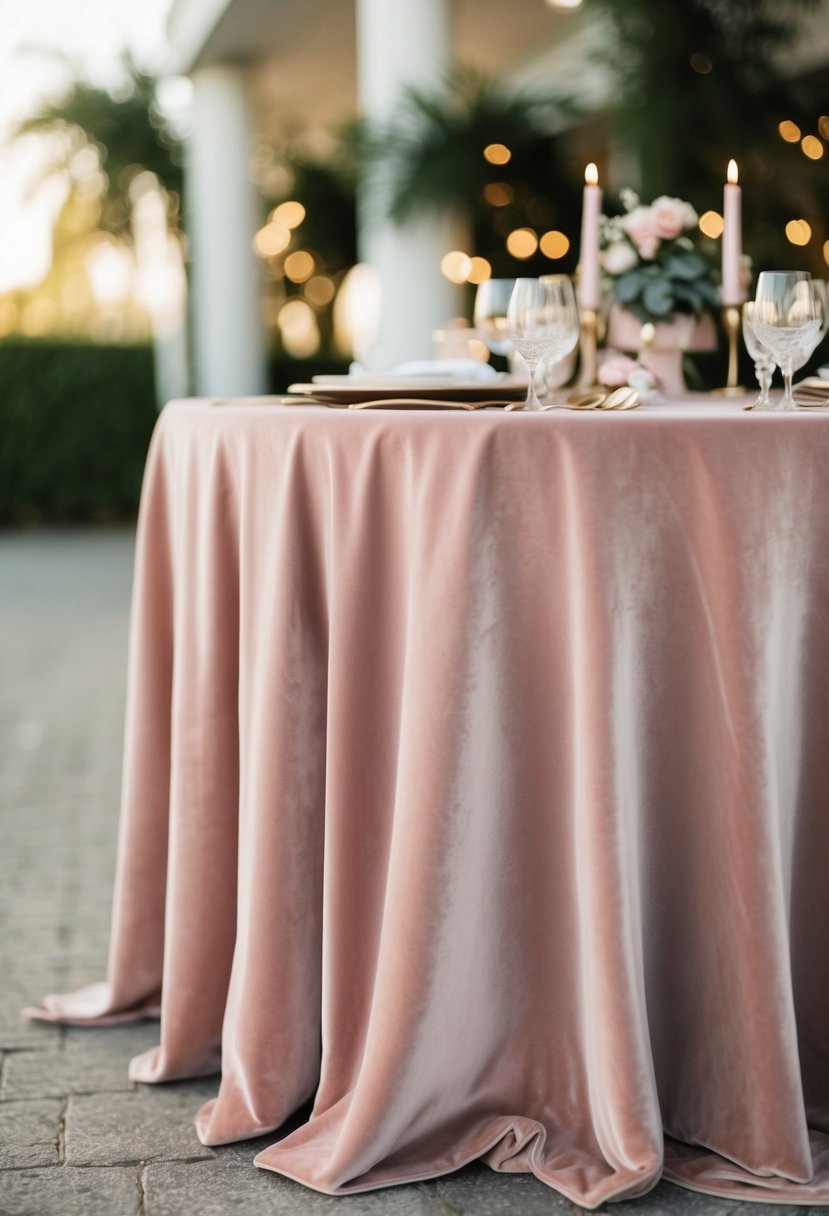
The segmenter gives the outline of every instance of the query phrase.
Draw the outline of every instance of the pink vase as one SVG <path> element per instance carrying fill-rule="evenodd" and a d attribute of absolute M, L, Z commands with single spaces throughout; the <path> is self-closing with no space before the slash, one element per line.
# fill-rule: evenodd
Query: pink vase
<path fill-rule="evenodd" d="M 665 395 L 681 395 L 687 391 L 683 368 L 683 356 L 685 352 L 714 350 L 717 344 L 716 332 L 712 317 L 706 313 L 699 319 L 683 314 L 677 314 L 674 321 L 655 324 L 653 341 L 645 347 L 641 337 L 642 323 L 632 312 L 615 305 L 611 307 L 607 335 L 607 346 L 631 353 L 638 353 L 639 360 L 657 379 Z"/>

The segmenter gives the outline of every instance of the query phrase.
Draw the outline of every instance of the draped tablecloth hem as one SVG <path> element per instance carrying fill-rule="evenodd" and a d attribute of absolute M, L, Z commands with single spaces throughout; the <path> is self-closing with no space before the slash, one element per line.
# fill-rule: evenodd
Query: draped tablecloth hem
<path fill-rule="evenodd" d="M 67 994 L 51 994 L 45 997 L 41 1006 L 25 1007 L 21 1015 L 25 1020 L 55 1023 L 75 1027 L 101 1027 L 122 1025 L 144 1020 L 159 1020 L 161 1016 L 160 995 L 155 994 L 150 998 L 127 1007 L 121 1007 L 111 999 L 109 985 L 105 983 L 95 983 Z"/>
<path fill-rule="evenodd" d="M 521 1135 L 514 1124 L 501 1129 L 483 1146 L 460 1156 L 459 1160 L 447 1167 L 412 1169 L 394 1177 L 385 1175 L 371 1179 L 371 1172 L 354 1182 L 339 1186 L 330 1186 L 310 1177 L 303 1171 L 269 1163 L 265 1157 L 277 1158 L 283 1151 L 287 1157 L 291 1153 L 279 1144 L 264 1150 L 254 1158 L 254 1166 L 281 1175 L 317 1192 L 334 1196 L 361 1193 L 437 1179 L 453 1173 L 480 1159 L 497 1173 L 532 1173 L 538 1180 L 582 1208 L 593 1211 L 612 1199 L 642 1197 L 659 1182 L 661 1161 L 655 1171 L 643 1163 L 640 1172 L 632 1171 L 624 1184 L 614 1187 L 613 1176 L 586 1193 L 564 1185 L 541 1167 L 512 1171 L 502 1168 L 505 1162 L 514 1159 L 516 1153 L 511 1153 L 497 1162 L 489 1158 L 508 1135 L 514 1136 L 519 1143 L 516 1152 L 523 1152 L 531 1141 L 535 1143 L 530 1155 L 530 1160 L 547 1137 L 545 1129 L 538 1123 L 534 1132 Z"/>
<path fill-rule="evenodd" d="M 829 1178 L 822 1183 L 797 1184 L 791 1183 L 787 1180 L 781 1180 L 787 1187 L 796 1188 L 784 1192 L 778 1189 L 772 1190 L 762 1183 L 742 1182 L 735 1179 L 729 1186 L 722 1186 L 694 1182 L 684 1179 L 672 1170 L 666 1167 L 662 1176 L 664 1181 L 688 1191 L 707 1195 L 732 1201 L 751 1202 L 792 1206 L 829 1206 Z M 805 1186 L 806 1193 L 801 1192 Z"/>
<path fill-rule="evenodd" d="M 199 1059 L 194 1059 L 178 1067 L 165 1060 L 163 1049 L 157 1046 L 135 1056 L 130 1062 L 128 1069 L 129 1080 L 151 1085 L 173 1081 L 179 1081 L 217 1075 L 221 1072 L 221 1051 L 217 1048 L 212 1050 L 207 1048 L 202 1052 Z"/>
<path fill-rule="evenodd" d="M 380 1171 L 370 1171 L 359 1179 L 339 1186 L 325 1184 L 302 1169 L 279 1163 L 279 1156 L 290 1157 L 290 1149 L 279 1144 L 264 1150 L 253 1159 L 255 1166 L 284 1176 L 320 1193 L 332 1195 L 354 1194 L 431 1180 L 453 1173 L 480 1159 L 495 1171 L 531 1173 L 540 1181 L 583 1209 L 594 1210 L 604 1203 L 637 1198 L 647 1193 L 661 1180 L 689 1191 L 713 1196 L 727 1200 L 802 1206 L 829 1206 L 829 1177 L 817 1175 L 805 1184 L 780 1176 L 759 1176 L 700 1146 L 706 1156 L 719 1158 L 713 1168 L 721 1173 L 723 1181 L 707 1180 L 702 1174 L 690 1179 L 679 1170 L 658 1161 L 656 1170 L 643 1163 L 638 1177 L 632 1169 L 623 1182 L 617 1182 L 620 1172 L 585 1193 L 562 1184 L 552 1172 L 533 1160 L 538 1151 L 535 1147 L 528 1156 L 529 1170 L 511 1171 L 503 1166 L 516 1154 L 494 1161 L 495 1150 L 508 1134 L 519 1136 L 513 1125 L 500 1131 L 483 1147 L 461 1155 L 457 1161 L 445 1168 L 414 1168 L 394 1176 Z M 521 1138 L 519 1151 L 524 1151 L 530 1138 L 540 1147 L 547 1135 L 540 1126 L 533 1136 Z"/>

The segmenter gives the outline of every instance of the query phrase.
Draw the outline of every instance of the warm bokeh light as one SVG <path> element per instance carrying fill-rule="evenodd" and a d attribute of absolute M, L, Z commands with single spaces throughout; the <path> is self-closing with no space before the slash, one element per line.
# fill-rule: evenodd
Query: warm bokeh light
<path fill-rule="evenodd" d="M 823 115 L 818 119 L 818 129 L 819 133 L 823 139 L 829 140 L 829 116 Z"/>
<path fill-rule="evenodd" d="M 492 267 L 488 260 L 479 256 L 475 256 L 470 259 L 470 267 L 466 277 L 468 282 L 475 284 L 483 282 L 492 277 Z"/>
<path fill-rule="evenodd" d="M 823 248 L 823 252 L 824 260 L 829 267 L 829 240 L 824 242 Z"/>
<path fill-rule="evenodd" d="M 470 272 L 472 259 L 465 252 L 457 250 L 453 250 L 446 253 L 441 261 L 440 268 L 444 276 L 452 282 L 459 284 L 466 281 Z"/>
<path fill-rule="evenodd" d="M 694 52 L 690 57 L 690 65 L 693 70 L 699 74 L 709 74 L 713 68 L 713 62 L 709 56 L 701 52 Z"/>
<path fill-rule="evenodd" d="M 382 301 L 382 287 L 379 274 L 375 267 L 364 263 L 358 263 L 348 271 L 342 282 L 334 304 L 334 335 L 336 347 L 341 353 L 354 356 L 359 362 L 369 357 L 380 328 Z"/>
<path fill-rule="evenodd" d="M 543 255 L 552 260 L 556 260 L 565 256 L 571 246 L 568 238 L 563 232 L 556 230 L 550 230 L 542 235 L 540 239 L 540 248 Z"/>
<path fill-rule="evenodd" d="M 133 286 L 134 272 L 134 261 L 130 251 L 108 239 L 101 239 L 94 244 L 87 255 L 86 262 L 87 273 L 95 300 L 104 307 L 121 305 L 129 295 Z"/>
<path fill-rule="evenodd" d="M 738 167 L 736 162 L 733 158 L 729 160 L 727 170 L 727 180 L 729 184 L 738 184 Z"/>
<path fill-rule="evenodd" d="M 780 135 L 783 140 L 787 142 L 794 143 L 799 142 L 801 135 L 801 130 L 797 124 L 790 120 L 784 120 L 779 124 L 778 129 Z"/>
<path fill-rule="evenodd" d="M 724 224 L 723 218 L 721 214 L 713 210 L 708 210 L 699 218 L 699 227 L 703 234 L 709 238 L 716 239 L 722 235 Z"/>
<path fill-rule="evenodd" d="M 291 234 L 288 228 L 281 224 L 272 221 L 258 230 L 254 238 L 254 250 L 261 257 L 273 257 L 283 252 L 290 242 Z"/>
<path fill-rule="evenodd" d="M 815 135 L 806 135 L 801 142 L 801 148 L 804 154 L 810 159 L 817 160 L 823 157 L 824 153 L 824 148 L 822 142 Z"/>
<path fill-rule="evenodd" d="M 496 165 L 504 165 L 510 161 L 512 154 L 510 150 L 506 145 L 499 143 L 491 143 L 484 148 L 483 153 L 484 158 L 490 163 Z"/>
<path fill-rule="evenodd" d="M 495 207 L 500 207 L 510 204 L 514 198 L 514 190 L 508 183 L 500 182 L 494 182 L 486 185 L 483 192 L 486 202 Z"/>
<path fill-rule="evenodd" d="M 531 228 L 520 228 L 511 231 L 506 240 L 506 246 L 509 253 L 514 257 L 522 260 L 532 257 L 539 245 L 537 234 Z"/>
<path fill-rule="evenodd" d="M 320 306 L 324 306 L 332 301 L 336 291 L 334 283 L 329 277 L 322 275 L 315 275 L 306 282 L 304 290 L 306 298 L 313 304 Z"/>
<path fill-rule="evenodd" d="M 477 338 L 471 338 L 468 344 L 468 351 L 469 357 L 483 363 L 489 363 L 490 351 L 486 343 Z"/>
<path fill-rule="evenodd" d="M 548 5 L 553 9 L 568 10 L 573 10 L 579 8 L 583 2 L 583 0 L 547 0 Z"/>
<path fill-rule="evenodd" d="M 599 180 L 598 173 L 598 169 L 596 164 L 592 162 L 589 162 L 585 169 L 584 180 L 587 185 L 597 185 Z"/>
<path fill-rule="evenodd" d="M 303 300 L 291 299 L 282 306 L 278 316 L 278 325 L 283 346 L 290 355 L 299 358 L 309 357 L 319 349 L 320 335 L 316 317 L 310 306 Z"/>
<path fill-rule="evenodd" d="M 288 200 L 278 205 L 271 214 L 270 221 L 283 225 L 289 229 L 295 229 L 302 223 L 306 216 L 306 210 L 302 203 L 294 200 Z"/>
<path fill-rule="evenodd" d="M 286 277 L 295 283 L 303 283 L 313 275 L 315 267 L 314 257 L 308 252 L 301 249 L 292 253 L 285 259 L 284 268 Z"/>
<path fill-rule="evenodd" d="M 787 239 L 793 244 L 799 246 L 804 246 L 808 244 L 812 235 L 811 227 L 808 222 L 802 219 L 794 219 L 787 222 L 785 230 Z"/>

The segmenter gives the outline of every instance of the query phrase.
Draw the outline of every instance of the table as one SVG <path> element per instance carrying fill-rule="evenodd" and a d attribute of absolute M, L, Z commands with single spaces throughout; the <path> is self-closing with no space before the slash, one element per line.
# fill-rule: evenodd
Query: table
<path fill-rule="evenodd" d="M 220 1093 L 196 1117 L 207 1145 L 262 1135 L 315 1094 L 311 1120 L 258 1155 L 255 1164 L 335 1194 L 436 1176 L 481 1156 L 497 1170 L 528 1171 L 585 1207 L 645 1192 L 660 1176 L 718 1196 L 829 1204 L 829 423 L 820 415 L 743 414 L 735 404 L 695 398 L 623 414 L 355 412 L 249 403 L 174 402 L 163 411 L 151 445 L 141 502 L 132 623 L 122 816 L 108 981 L 46 1001 L 40 1017 L 97 1024 L 161 1012 L 160 1047 L 132 1061 L 130 1076 L 146 1083 L 222 1070 Z"/>

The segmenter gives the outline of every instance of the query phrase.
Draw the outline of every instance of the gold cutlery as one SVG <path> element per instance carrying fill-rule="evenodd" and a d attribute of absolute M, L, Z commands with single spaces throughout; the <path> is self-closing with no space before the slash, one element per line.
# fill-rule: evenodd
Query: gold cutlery
<path fill-rule="evenodd" d="M 556 409 L 565 409 L 585 411 L 591 411 L 630 410 L 638 407 L 641 402 L 638 394 L 632 389 L 628 387 L 621 387 L 608 393 L 597 391 L 572 394 L 565 403 L 556 403 L 543 407 L 544 411 Z"/>
<path fill-rule="evenodd" d="M 609 394 L 599 408 L 607 410 L 630 410 L 638 407 L 640 403 L 639 395 L 632 389 L 628 387 L 620 387 Z"/>
<path fill-rule="evenodd" d="M 488 408 L 501 408 L 507 411 L 520 411 L 524 409 L 524 401 L 496 399 L 475 401 L 465 401 L 427 397 L 421 398 L 391 397 L 352 402 L 346 406 L 350 410 L 391 409 L 454 410 L 473 411 Z M 565 409 L 582 411 L 609 410 L 628 410 L 638 407 L 640 400 L 637 392 L 628 388 L 620 388 L 607 393 L 598 390 L 574 393 L 564 402 L 545 406 L 542 410 Z M 298 394 L 255 398 L 213 398 L 210 403 L 215 406 L 225 406 L 237 404 L 271 404 L 289 406 L 322 405 L 331 408 L 344 408 L 346 403 L 328 399 L 324 393 L 318 397 Z"/>
<path fill-rule="evenodd" d="M 470 411 L 492 407 L 504 407 L 509 408 L 516 403 L 503 400 L 464 401 L 432 398 L 406 398 L 397 397 L 391 398 L 377 399 L 350 403 L 349 409 L 357 410 L 381 408 L 434 409 L 441 410 L 445 409 Z"/>
<path fill-rule="evenodd" d="M 588 392 L 584 391 L 571 393 L 567 400 L 566 404 L 571 407 L 585 409 L 598 408 L 605 399 L 607 395 L 604 391 L 597 390 Z"/>

